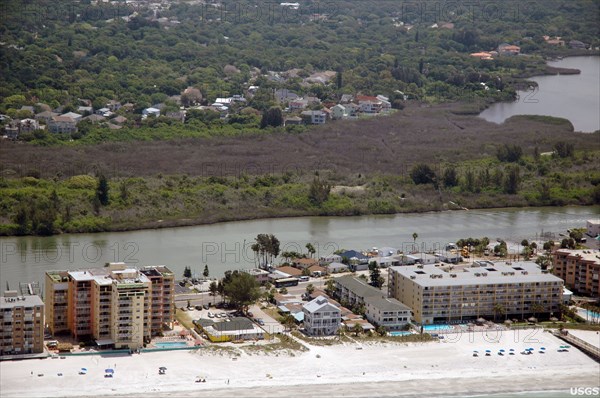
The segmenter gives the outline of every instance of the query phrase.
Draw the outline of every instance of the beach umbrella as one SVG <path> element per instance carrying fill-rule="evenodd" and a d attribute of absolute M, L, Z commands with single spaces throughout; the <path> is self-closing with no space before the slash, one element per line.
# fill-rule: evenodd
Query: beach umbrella
<path fill-rule="evenodd" d="M 167 368 L 163 366 L 164 367 L 159 367 L 159 370 L 167 370 Z"/>
<path fill-rule="evenodd" d="M 559 319 L 555 317 L 552 317 L 551 316 L 550 321 L 554 322 L 557 322 Z"/>
<path fill-rule="evenodd" d="M 546 348 L 545 347 L 541 347 L 540 350 L 546 350 Z"/>
<path fill-rule="evenodd" d="M 512 321 L 507 319 L 507 320 L 504 321 L 505 324 L 510 325 L 513 323 Z"/>
<path fill-rule="evenodd" d="M 110 374 L 114 373 L 114 369 L 108 368 L 109 369 L 105 369 L 105 373 L 110 373 Z"/>
<path fill-rule="evenodd" d="M 537 322 L 537 318 L 533 317 L 531 317 L 527 320 L 530 322 L 535 323 Z"/>
<path fill-rule="evenodd" d="M 486 320 L 485 319 L 480 317 L 481 318 L 479 318 L 475 321 L 480 324 L 482 324 L 486 322 Z"/>
<path fill-rule="evenodd" d="M 491 350 L 486 350 L 485 352 L 487 353 L 491 353 Z"/>

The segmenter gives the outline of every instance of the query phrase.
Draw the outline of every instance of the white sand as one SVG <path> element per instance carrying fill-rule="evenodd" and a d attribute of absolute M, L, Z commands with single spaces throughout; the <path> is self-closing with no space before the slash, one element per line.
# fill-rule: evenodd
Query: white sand
<path fill-rule="evenodd" d="M 293 396 L 303 397 L 322 396 L 366 397 L 412 395 L 426 396 L 443 395 L 469 395 L 496 392 L 556 390 L 567 390 L 571 387 L 600 385 L 600 365 L 574 348 L 567 353 L 557 353 L 557 348 L 565 343 L 548 333 L 530 330 L 518 332 L 505 332 L 498 336 L 477 334 L 447 335 L 445 342 L 403 345 L 390 343 L 369 345 L 365 344 L 363 350 L 357 350 L 356 345 L 310 346 L 310 351 L 297 354 L 293 357 L 282 355 L 243 355 L 234 361 L 228 354 L 175 351 L 119 357 L 111 356 L 88 356 L 59 359 L 28 360 L 0 363 L 0 389 L 2 397 L 107 396 L 123 395 L 140 396 L 238 397 Z M 104 369 L 116 365 L 114 378 L 104 378 Z M 500 348 L 508 351 L 511 347 L 517 351 L 516 355 L 497 356 Z M 534 355 L 525 356 L 518 353 L 528 347 L 537 348 Z M 158 366 L 168 367 L 167 375 L 158 375 Z M 207 383 L 194 383 L 198 374 L 207 378 Z M 81 366 L 88 369 L 88 375 L 77 375 Z M 483 354 L 479 357 L 472 357 L 472 350 L 478 350 Z M 492 357 L 482 356 L 486 349 L 492 350 Z M 546 348 L 547 354 L 538 354 L 541 346 Z"/>

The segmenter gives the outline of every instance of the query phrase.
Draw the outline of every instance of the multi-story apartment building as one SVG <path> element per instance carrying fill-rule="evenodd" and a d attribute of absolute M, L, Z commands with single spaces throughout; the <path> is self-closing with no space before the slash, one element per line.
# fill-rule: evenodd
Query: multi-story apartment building
<path fill-rule="evenodd" d="M 69 280 L 68 271 L 48 271 L 45 276 L 46 280 L 45 284 L 46 288 L 45 293 L 45 321 L 48 326 L 50 333 L 54 335 L 56 334 L 67 333 L 70 331 L 68 323 Z"/>
<path fill-rule="evenodd" d="M 388 298 L 387 294 L 359 279 L 349 276 L 344 276 L 339 278 L 334 279 L 336 288 L 335 295 L 341 302 L 345 302 L 350 306 L 364 306 L 365 317 L 369 322 L 382 327 L 389 331 L 399 330 L 405 327 L 411 320 L 411 309 L 394 298 Z"/>
<path fill-rule="evenodd" d="M 152 266 L 142 268 L 141 272 L 149 278 L 151 282 L 151 300 L 150 304 L 151 322 L 151 331 L 152 335 L 160 333 L 164 330 L 164 325 L 173 322 L 174 316 L 174 307 L 173 302 L 174 298 L 175 276 L 166 266 Z"/>
<path fill-rule="evenodd" d="M 388 294 L 412 308 L 415 321 L 422 324 L 426 324 L 474 320 L 480 317 L 489 319 L 526 318 L 533 316 L 548 317 L 559 313 L 563 290 L 563 281 L 552 274 L 542 272 L 537 264 L 530 262 L 506 263 L 480 262 L 471 267 L 458 268 L 451 270 L 433 265 L 403 266 L 389 268 Z"/>
<path fill-rule="evenodd" d="M 38 295 L 31 295 L 19 296 L 17 291 L 6 291 L 4 296 L 0 298 L 0 325 L 2 326 L 0 330 L 0 355 L 29 354 L 43 352 L 44 336 L 44 304 Z"/>
<path fill-rule="evenodd" d="M 341 323 L 341 309 L 328 301 L 326 297 L 322 296 L 318 296 L 313 300 L 303 306 L 304 320 L 303 322 L 305 331 L 307 334 L 315 336 L 323 336 L 335 334 L 339 328 Z"/>
<path fill-rule="evenodd" d="M 123 263 L 111 263 L 103 268 L 74 271 L 49 271 L 46 275 L 46 309 L 48 329 L 53 333 L 68 332 L 78 340 L 94 339 L 98 345 L 136 349 L 142 347 L 145 341 L 164 330 L 165 326 L 173 323 L 174 275 L 166 266 L 145 267 L 141 270 L 129 268 Z"/>
<path fill-rule="evenodd" d="M 576 293 L 589 295 L 593 297 L 600 297 L 600 251 L 559 249 L 553 253 L 554 266 L 553 270 L 554 274 L 564 280 L 567 287 Z"/>

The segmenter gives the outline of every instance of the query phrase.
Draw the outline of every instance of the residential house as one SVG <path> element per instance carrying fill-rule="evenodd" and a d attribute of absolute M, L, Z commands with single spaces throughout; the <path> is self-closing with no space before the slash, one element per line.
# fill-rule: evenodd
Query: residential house
<path fill-rule="evenodd" d="M 346 107 L 340 104 L 338 104 L 331 108 L 331 115 L 332 119 L 337 120 L 345 118 L 349 115 L 348 114 L 346 110 Z"/>
<path fill-rule="evenodd" d="M 503 43 L 498 46 L 497 52 L 498 51 L 499 56 L 512 56 L 519 55 L 521 50 L 519 46 L 513 45 L 511 45 L 507 43 Z"/>
<path fill-rule="evenodd" d="M 407 254 L 402 257 L 401 263 L 404 265 L 425 264 L 434 264 L 440 261 L 438 259 L 435 255 L 433 255 L 426 253 L 415 253 L 411 254 Z"/>
<path fill-rule="evenodd" d="M 313 265 L 309 267 L 308 270 L 309 271 L 311 276 L 315 277 L 319 277 L 323 276 L 327 274 L 327 268 L 323 267 L 319 265 Z"/>
<path fill-rule="evenodd" d="M 326 270 L 327 268 L 327 273 L 330 274 L 349 271 L 348 270 L 348 266 L 342 263 L 338 262 L 333 262 L 326 265 L 325 266 Z"/>
<path fill-rule="evenodd" d="M 48 124 L 48 131 L 51 133 L 66 133 L 70 134 L 77 131 L 77 123 L 72 117 L 64 116 L 54 116 Z"/>
<path fill-rule="evenodd" d="M 5 355 L 12 355 L 42 353 L 44 350 L 44 304 L 40 297 L 36 295 L 19 296 L 17 291 L 13 291 L 7 290 L 4 295 L 0 299 L 0 323 L 2 327 L 0 334 L 0 356 Z"/>
<path fill-rule="evenodd" d="M 570 48 L 575 49 L 584 49 L 588 46 L 586 44 L 580 41 L 576 40 L 572 40 L 568 43 Z"/>
<path fill-rule="evenodd" d="M 281 266 L 283 267 L 278 267 L 277 270 L 286 274 L 293 277 L 298 277 L 302 275 L 302 271 L 301 269 L 288 266 Z"/>
<path fill-rule="evenodd" d="M 34 119 L 21 119 L 19 123 L 19 132 L 22 133 L 29 133 L 39 129 L 40 127 L 38 123 L 39 122 Z"/>
<path fill-rule="evenodd" d="M 319 296 L 303 306 L 304 320 L 304 329 L 307 334 L 313 336 L 321 336 L 334 335 L 340 327 L 341 321 L 341 312 L 340 308 L 332 304 L 323 296 Z"/>
<path fill-rule="evenodd" d="M 87 114 L 88 115 L 93 113 L 93 107 L 91 106 L 79 106 L 76 111 L 83 115 Z"/>
<path fill-rule="evenodd" d="M 305 269 L 315 265 L 319 265 L 319 263 L 316 259 L 310 258 L 296 258 L 291 261 L 293 266 L 300 269 Z"/>
<path fill-rule="evenodd" d="M 200 319 L 193 322 L 197 331 L 207 335 L 211 342 L 220 342 L 248 340 L 264 339 L 264 331 L 253 323 L 250 319 L 243 317 L 236 317 L 226 321 L 216 322 L 210 319 Z"/>
<path fill-rule="evenodd" d="M 591 237 L 597 237 L 600 233 L 600 219 L 592 219 L 586 221 L 586 234 Z"/>
<path fill-rule="evenodd" d="M 46 125 L 50 123 L 50 122 L 54 116 L 58 116 L 60 114 L 53 112 L 49 111 L 45 111 L 39 113 L 35 115 L 35 120 L 42 123 L 46 124 Z"/>
<path fill-rule="evenodd" d="M 160 109 L 154 107 L 150 107 L 145 109 L 142 111 L 142 116 L 143 118 L 147 118 L 149 116 L 159 117 L 161 112 Z"/>
<path fill-rule="evenodd" d="M 16 122 L 12 122 L 4 126 L 4 136 L 7 138 L 12 139 L 14 140 L 18 138 L 19 134 L 19 126 L 14 123 Z"/>
<path fill-rule="evenodd" d="M 360 110 L 360 106 L 356 104 L 352 103 L 348 103 L 343 105 L 346 109 L 347 117 L 350 118 L 356 118 Z"/>
<path fill-rule="evenodd" d="M 243 270 L 243 272 L 247 273 L 255 278 L 255 279 L 260 285 L 264 284 L 268 282 L 268 278 L 269 272 L 258 268 L 255 268 L 247 270 Z"/>
<path fill-rule="evenodd" d="M 369 257 L 364 254 L 355 250 L 349 250 L 344 252 L 340 253 L 340 257 L 348 259 L 351 268 L 357 271 L 359 270 L 363 270 L 368 268 L 368 263 Z M 360 266 L 364 266 L 364 268 Z"/>
<path fill-rule="evenodd" d="M 343 94 L 341 97 L 340 102 L 341 104 L 345 104 L 350 103 L 352 102 L 354 98 L 352 94 Z"/>
<path fill-rule="evenodd" d="M 301 125 L 302 123 L 302 118 L 295 116 L 291 117 L 289 117 L 285 118 L 284 122 L 284 126 L 291 125 Z"/>
<path fill-rule="evenodd" d="M 122 106 L 120 102 L 116 100 L 111 100 L 105 105 L 111 112 L 115 112 L 121 108 Z"/>
<path fill-rule="evenodd" d="M 380 112 L 382 108 L 382 103 L 377 97 L 367 96 L 356 96 L 356 100 L 362 112 L 371 114 Z"/>
<path fill-rule="evenodd" d="M 305 109 L 308 105 L 308 100 L 300 98 L 289 102 L 289 108 L 290 112 L 298 111 L 301 110 Z"/>
<path fill-rule="evenodd" d="M 285 89 L 279 89 L 274 92 L 274 97 L 277 102 L 282 103 L 288 103 L 292 101 L 296 100 L 300 98 L 299 95 L 292 91 Z"/>
<path fill-rule="evenodd" d="M 97 115 L 100 115 L 106 117 L 110 117 L 114 114 L 108 107 L 105 107 L 98 109 L 96 112 Z"/>
<path fill-rule="evenodd" d="M 301 116 L 305 124 L 319 125 L 324 124 L 325 124 L 327 116 L 325 112 L 321 111 L 305 111 L 301 113 Z"/>
<path fill-rule="evenodd" d="M 71 118 L 77 123 L 81 120 L 83 116 L 80 114 L 73 112 L 69 112 L 62 115 L 62 116 Z"/>
<path fill-rule="evenodd" d="M 98 123 L 104 121 L 106 118 L 104 116 L 97 114 L 93 114 L 83 118 L 82 120 L 86 121 L 90 121 L 92 123 Z"/>
<path fill-rule="evenodd" d="M 164 115 L 168 118 L 176 120 L 182 122 L 182 123 L 185 122 L 186 112 L 187 111 L 176 111 L 172 112 L 168 112 Z"/>
<path fill-rule="evenodd" d="M 322 265 L 324 265 L 335 262 L 340 262 L 342 261 L 342 257 L 340 255 L 336 254 L 332 254 L 332 255 L 323 256 L 319 258 L 319 263 Z"/>
<path fill-rule="evenodd" d="M 127 118 L 120 115 L 116 117 L 112 119 L 111 118 L 111 123 L 113 123 L 117 125 L 123 125 L 127 120 Z"/>
<path fill-rule="evenodd" d="M 470 56 L 473 57 L 478 58 L 482 60 L 493 60 L 492 54 L 489 52 L 478 52 L 476 53 L 471 53 Z"/>
<path fill-rule="evenodd" d="M 32 106 L 25 106 L 25 105 L 20 108 L 21 111 L 26 111 L 31 112 L 32 115 L 35 114 L 35 108 Z"/>
<path fill-rule="evenodd" d="M 561 46 L 565 46 L 565 41 L 561 39 L 562 38 L 557 36 L 553 38 L 549 37 L 551 36 L 545 35 L 543 37 L 546 43 L 546 44 L 553 45 Z"/>

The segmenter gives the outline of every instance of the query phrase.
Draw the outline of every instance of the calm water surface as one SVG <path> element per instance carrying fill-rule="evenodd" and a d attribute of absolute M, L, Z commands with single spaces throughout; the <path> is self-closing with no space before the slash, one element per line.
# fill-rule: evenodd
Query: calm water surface
<path fill-rule="evenodd" d="M 498 238 L 518 242 L 525 238 L 531 240 L 545 233 L 554 233 L 554 239 L 558 239 L 557 234 L 573 227 L 584 227 L 587 219 L 599 217 L 600 206 L 587 207 L 537 208 L 458 211 L 433 213 L 351 217 L 308 217 L 234 222 L 200 226 L 113 233 L 59 235 L 51 237 L 14 237 L 0 238 L 0 287 L 4 290 L 7 281 L 14 290 L 20 282 L 43 281 L 44 272 L 53 269 L 72 269 L 101 266 L 108 261 L 124 261 L 135 266 L 166 264 L 180 277 L 185 266 L 191 266 L 194 272 L 201 273 L 207 263 L 212 276 L 219 277 L 225 270 L 251 268 L 254 264 L 254 257 L 250 246 L 258 233 L 273 233 L 281 242 L 282 251 L 306 251 L 305 243 L 312 242 L 319 256 L 330 254 L 341 248 L 365 249 L 387 246 L 410 251 L 413 243 L 412 234 L 418 232 L 417 244 L 426 249 L 436 248 L 465 237 L 489 237 L 492 241 Z"/>
<path fill-rule="evenodd" d="M 581 70 L 581 74 L 575 75 L 541 76 L 529 79 L 538 83 L 538 88 L 532 91 L 519 91 L 519 100 L 509 103 L 497 103 L 482 112 L 479 116 L 491 122 L 500 123 L 515 115 L 545 115 L 565 118 L 571 121 L 576 131 L 587 132 L 593 132 L 600 129 L 600 57 L 595 56 L 587 57 L 570 57 L 559 61 L 547 63 L 551 66 L 577 69 Z"/>

